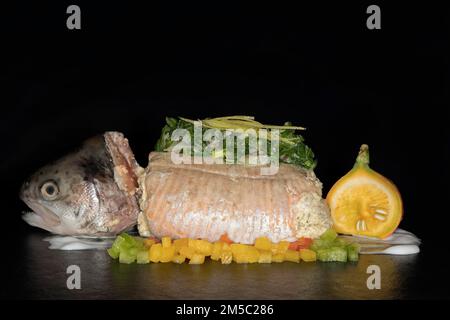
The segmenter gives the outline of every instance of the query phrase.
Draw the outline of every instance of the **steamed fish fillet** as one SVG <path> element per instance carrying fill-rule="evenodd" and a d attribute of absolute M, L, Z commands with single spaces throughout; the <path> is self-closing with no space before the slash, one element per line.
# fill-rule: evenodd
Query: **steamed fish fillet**
<path fill-rule="evenodd" d="M 265 236 L 275 243 L 282 240 L 293 241 L 300 237 L 317 237 L 332 225 L 329 209 L 321 196 L 322 185 L 311 170 L 306 170 L 287 164 L 281 164 L 276 175 L 260 175 L 261 166 L 229 165 L 220 164 L 216 165 L 201 164 L 177 165 L 171 162 L 170 153 L 152 152 L 149 157 L 149 166 L 139 178 L 139 184 L 142 192 L 140 202 L 141 212 L 138 219 L 139 232 L 143 236 L 169 236 L 173 238 L 201 238 L 216 242 L 225 232 L 232 241 L 242 243 L 253 243 L 256 238 Z"/>

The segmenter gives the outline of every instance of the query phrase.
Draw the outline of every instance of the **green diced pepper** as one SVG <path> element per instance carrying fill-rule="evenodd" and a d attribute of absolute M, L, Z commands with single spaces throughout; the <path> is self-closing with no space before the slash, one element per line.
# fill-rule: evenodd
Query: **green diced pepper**
<path fill-rule="evenodd" d="M 135 261 L 139 257 L 139 263 L 147 263 L 148 257 L 146 259 L 146 255 L 148 255 L 148 251 L 144 243 L 144 239 L 139 237 L 134 237 L 125 233 L 121 233 L 115 240 L 111 248 L 107 250 L 108 254 L 114 259 L 119 258 L 120 263 L 131 263 Z M 142 253 L 145 251 L 146 254 Z"/>
<path fill-rule="evenodd" d="M 332 242 L 333 241 L 337 238 L 337 234 L 335 230 L 330 228 L 331 229 L 329 229 L 323 233 L 320 237 L 321 240 Z"/>
<path fill-rule="evenodd" d="M 150 262 L 149 257 L 149 251 L 147 250 L 141 250 L 137 252 L 137 263 L 140 264 L 146 264 Z"/>
<path fill-rule="evenodd" d="M 317 252 L 317 257 L 319 261 L 327 262 L 331 262 L 335 261 L 340 262 L 346 262 L 347 260 L 347 251 L 345 248 L 339 247 L 330 247 L 332 248 L 323 249 L 319 249 Z"/>
<path fill-rule="evenodd" d="M 114 246 L 108 249 L 107 250 L 108 253 L 111 258 L 116 259 L 119 257 L 120 251 L 121 250 L 117 249 L 119 248 Z"/>
<path fill-rule="evenodd" d="M 136 251 L 133 252 L 132 248 L 128 250 L 124 250 L 120 251 L 119 260 L 120 263 L 130 264 L 134 262 L 136 259 Z"/>
<path fill-rule="evenodd" d="M 349 243 L 345 240 L 340 238 L 336 238 L 332 243 L 331 247 L 346 247 Z"/>
<path fill-rule="evenodd" d="M 125 243 L 130 246 L 130 247 L 135 245 L 136 241 L 134 237 L 126 233 L 123 233 L 118 236 L 118 237 L 122 238 L 124 243 Z"/>
<path fill-rule="evenodd" d="M 320 249 L 323 249 L 331 247 L 332 243 L 332 242 L 325 240 L 319 239 L 315 239 L 317 240 L 314 240 L 310 247 L 311 250 L 316 251 Z"/>
<path fill-rule="evenodd" d="M 346 246 L 347 250 L 348 260 L 351 261 L 358 261 L 359 259 L 359 250 L 360 248 L 358 244 L 356 243 L 352 243 Z"/>

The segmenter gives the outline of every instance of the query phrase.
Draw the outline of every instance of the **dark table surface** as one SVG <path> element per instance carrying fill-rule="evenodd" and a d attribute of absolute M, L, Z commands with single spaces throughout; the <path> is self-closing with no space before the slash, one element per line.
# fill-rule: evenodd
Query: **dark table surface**
<path fill-rule="evenodd" d="M 222 265 L 216 262 L 208 261 L 204 265 L 172 264 L 125 265 L 111 259 L 104 250 L 74 251 L 48 250 L 48 243 L 41 240 L 49 234 L 36 231 L 26 233 L 12 250 L 8 260 L 3 256 L 2 263 L 7 266 L 4 278 L 7 284 L 2 286 L 2 298 L 13 299 L 259 299 L 417 299 L 450 298 L 447 288 L 450 284 L 446 272 L 450 270 L 448 260 L 438 261 L 433 254 L 425 249 L 420 254 L 407 256 L 363 255 L 358 263 L 287 263 L 262 265 L 254 264 L 238 264 Z M 69 290 L 66 285 L 68 275 L 66 271 L 69 265 L 78 265 L 81 271 L 81 290 Z M 367 269 L 368 265 L 378 265 L 381 270 L 381 289 L 369 290 L 366 284 L 368 276 Z"/>

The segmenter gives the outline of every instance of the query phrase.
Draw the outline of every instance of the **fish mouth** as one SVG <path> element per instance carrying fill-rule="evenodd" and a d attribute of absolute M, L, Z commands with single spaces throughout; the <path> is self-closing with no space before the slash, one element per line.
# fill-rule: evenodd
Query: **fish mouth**
<path fill-rule="evenodd" d="M 27 223 L 33 226 L 41 228 L 49 231 L 60 224 L 61 222 L 60 218 L 57 215 L 37 201 L 35 201 L 28 199 L 23 199 L 23 201 L 34 211 L 25 213 L 22 217 Z"/>

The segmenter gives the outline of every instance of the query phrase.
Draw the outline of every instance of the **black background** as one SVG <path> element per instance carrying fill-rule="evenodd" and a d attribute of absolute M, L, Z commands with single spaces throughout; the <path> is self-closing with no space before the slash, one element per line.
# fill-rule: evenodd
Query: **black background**
<path fill-rule="evenodd" d="M 5 95 L 0 122 L 2 153 L 0 162 L 4 224 L 8 233 L 31 231 L 19 217 L 26 207 L 17 196 L 23 180 L 41 166 L 73 149 L 88 137 L 109 130 L 122 131 L 127 136 L 139 162 L 144 167 L 167 116 L 198 118 L 239 114 L 253 115 L 263 123 L 281 124 L 286 120 L 308 128 L 303 137 L 319 159 L 316 173 L 323 183 L 325 195 L 334 182 L 351 168 L 360 145 L 365 142 L 371 147 L 371 167 L 393 180 L 403 195 L 405 212 L 401 227 L 413 232 L 424 240 L 424 248 L 447 247 L 449 223 L 448 197 L 449 135 L 449 15 L 446 9 L 435 4 L 379 3 L 382 13 L 382 30 L 366 29 L 366 8 L 371 2 L 329 4 L 320 1 L 314 5 L 276 6 L 272 4 L 256 4 L 246 7 L 232 4 L 154 3 L 145 7 L 124 2 L 87 3 L 77 2 L 21 4 L 11 10 L 3 32 L 5 58 L 2 64 Z M 67 30 L 65 9 L 72 3 L 81 5 L 82 30 Z"/>

